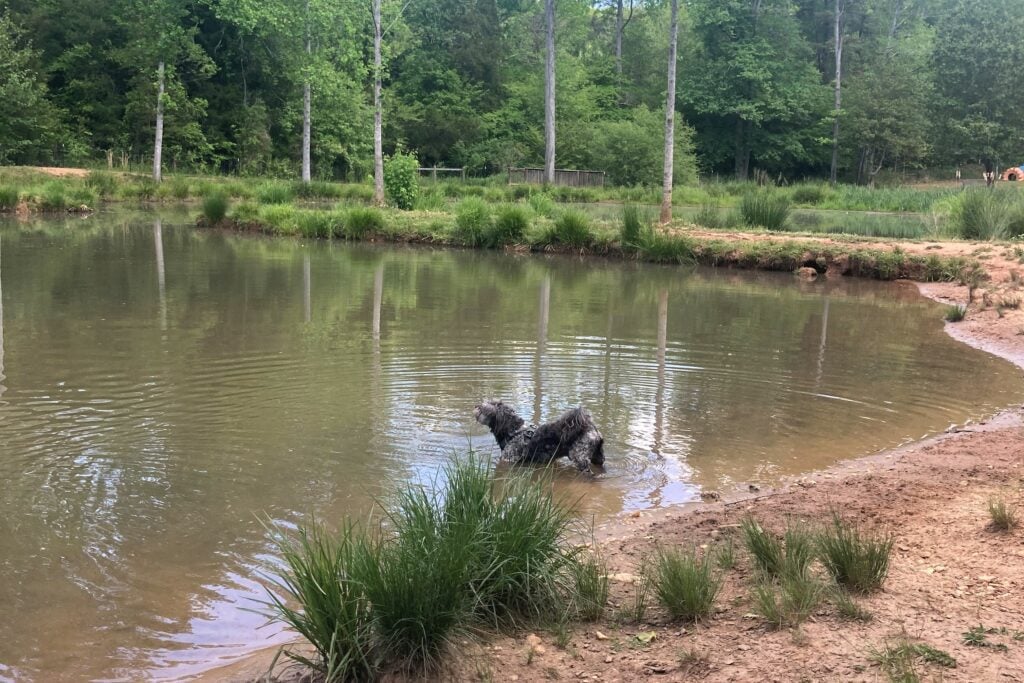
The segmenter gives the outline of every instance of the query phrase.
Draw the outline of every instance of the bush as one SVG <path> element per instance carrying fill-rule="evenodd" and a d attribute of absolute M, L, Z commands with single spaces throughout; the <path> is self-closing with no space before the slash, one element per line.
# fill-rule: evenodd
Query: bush
<path fill-rule="evenodd" d="M 625 119 L 586 123 L 587 128 L 585 158 L 587 167 L 607 172 L 609 183 L 618 186 L 633 186 L 638 185 L 661 186 L 664 158 L 664 136 L 651 132 L 664 130 L 664 117 L 660 110 L 653 111 L 643 106 L 631 110 Z M 674 180 L 677 185 L 696 181 L 697 164 L 693 146 L 693 130 L 678 117 L 676 123 L 674 161 Z"/>
<path fill-rule="evenodd" d="M 259 203 L 276 205 L 289 203 L 293 201 L 294 197 L 294 193 L 292 185 L 282 182 L 267 182 L 260 186 L 255 193 Z"/>
<path fill-rule="evenodd" d="M 662 606 L 667 610 L 674 619 L 697 620 L 711 614 L 715 599 L 721 586 L 721 579 L 713 574 L 711 558 L 706 554 L 698 558 L 696 551 L 669 550 L 659 549 L 650 579 L 654 592 Z"/>
<path fill-rule="evenodd" d="M 202 214 L 208 224 L 212 226 L 221 222 L 227 214 L 229 206 L 229 201 L 227 195 L 221 191 L 215 191 L 203 198 L 202 207 Z"/>
<path fill-rule="evenodd" d="M 355 533 L 352 527 L 346 527 L 339 536 L 332 535 L 315 521 L 307 527 L 302 527 L 293 535 L 287 535 L 278 528 L 272 528 L 275 544 L 285 563 L 285 572 L 273 582 L 282 595 L 269 592 L 270 600 L 267 604 L 270 616 L 286 624 L 309 642 L 318 654 L 315 659 L 289 651 L 288 656 L 324 675 L 327 680 L 341 681 L 370 679 L 374 670 L 374 635 L 371 629 L 370 614 L 371 605 L 361 579 L 353 576 L 352 570 L 364 564 L 367 546 Z"/>
<path fill-rule="evenodd" d="M 292 186 L 292 190 L 295 196 L 307 199 L 336 199 L 342 197 L 342 191 L 339 185 L 335 183 L 323 181 L 312 181 L 308 183 L 304 183 L 300 181 L 296 181 Z"/>
<path fill-rule="evenodd" d="M 455 228 L 453 236 L 458 243 L 468 246 L 479 246 L 483 244 L 485 234 L 490 230 L 491 222 L 491 210 L 489 204 L 483 200 L 475 197 L 466 197 L 456 207 L 456 215 Z"/>
<path fill-rule="evenodd" d="M 744 222 L 750 226 L 758 226 L 771 230 L 781 230 L 785 229 L 789 216 L 789 201 L 784 195 L 770 191 L 747 192 L 742 198 L 739 209 Z"/>
<path fill-rule="evenodd" d="M 412 210 L 415 206 L 419 190 L 418 175 L 419 162 L 414 155 L 402 152 L 397 152 L 385 161 L 384 170 L 384 181 L 387 197 L 390 203 L 401 210 Z"/>
<path fill-rule="evenodd" d="M 499 248 L 507 245 L 521 242 L 530 226 L 531 218 L 527 209 L 518 205 L 504 205 L 498 212 L 490 226 L 484 233 L 484 245 L 490 248 Z"/>
<path fill-rule="evenodd" d="M 660 263 L 675 263 L 682 264 L 695 262 L 694 242 L 686 237 L 670 235 L 650 228 L 643 237 L 639 252 L 645 260 Z"/>
<path fill-rule="evenodd" d="M 11 211 L 15 209 L 19 200 L 19 192 L 17 188 L 9 186 L 0 186 L 0 211 Z"/>
<path fill-rule="evenodd" d="M 190 190 L 188 181 L 180 178 L 175 178 L 168 185 L 168 190 L 171 196 L 179 200 L 187 200 L 190 194 Z"/>
<path fill-rule="evenodd" d="M 327 239 L 338 233 L 344 233 L 344 220 L 335 212 L 316 210 L 305 210 L 298 213 L 296 217 L 298 225 L 299 234 L 306 238 L 313 239 Z"/>
<path fill-rule="evenodd" d="M 369 233 L 378 233 L 384 230 L 385 226 L 384 214 L 379 210 L 374 208 L 350 208 L 344 223 L 344 236 L 350 239 L 361 239 Z"/>
<path fill-rule="evenodd" d="M 694 224 L 705 228 L 715 230 L 725 228 L 725 222 L 717 206 L 711 203 L 703 203 L 694 217 Z"/>
<path fill-rule="evenodd" d="M 837 513 L 833 513 L 832 524 L 819 534 L 817 543 L 822 563 L 837 583 L 855 592 L 866 593 L 880 588 L 888 574 L 890 554 L 894 541 L 892 535 L 880 536 L 870 536 L 862 533 L 855 527 L 843 521 Z"/>

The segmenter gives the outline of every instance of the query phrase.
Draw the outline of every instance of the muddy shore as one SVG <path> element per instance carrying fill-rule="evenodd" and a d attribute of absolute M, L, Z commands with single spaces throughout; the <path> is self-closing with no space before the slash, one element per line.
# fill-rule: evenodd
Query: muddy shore
<path fill-rule="evenodd" d="M 937 437 L 784 482 L 773 490 L 723 492 L 720 500 L 628 516 L 600 526 L 596 537 L 613 578 L 611 604 L 603 622 L 576 626 L 567 643 L 546 632 L 499 638 L 461 653 L 443 680 L 516 681 L 551 680 L 629 681 L 643 679 L 674 681 L 877 681 L 887 679 L 870 654 L 900 641 L 925 643 L 955 657 L 955 669 L 918 661 L 914 666 L 921 680 L 976 681 L 1024 681 L 1024 529 L 1003 533 L 988 530 L 988 501 L 997 495 L 1024 511 L 1024 407 L 1013 407 L 980 424 L 963 425 Z M 616 621 L 617 608 L 630 604 L 638 564 L 659 544 L 714 545 L 733 535 L 742 516 L 752 514 L 767 528 L 781 530 L 792 519 L 818 523 L 834 509 L 864 528 L 896 534 L 890 574 L 883 591 L 857 601 L 874 616 L 869 623 L 845 621 L 826 603 L 799 629 L 773 630 L 752 613 L 748 592 L 753 572 L 742 550 L 735 568 L 727 572 L 715 616 L 698 625 L 672 623 L 655 607 L 641 624 Z M 966 320 L 945 327 L 954 338 L 1024 366 L 1024 314 L 1017 303 L 1019 256 L 1010 248 L 961 243 L 900 243 L 900 249 L 983 258 L 991 280 L 975 288 L 952 284 L 918 284 L 923 294 L 943 303 L 969 304 Z M 200 676 L 201 681 L 249 683 L 268 673 L 276 648 Z M 979 625 L 990 631 L 984 647 L 966 645 L 962 634 Z M 282 660 L 275 671 L 281 680 L 301 680 L 299 672 L 286 670 Z M 655 634 L 648 643 L 636 639 L 637 633 Z"/>

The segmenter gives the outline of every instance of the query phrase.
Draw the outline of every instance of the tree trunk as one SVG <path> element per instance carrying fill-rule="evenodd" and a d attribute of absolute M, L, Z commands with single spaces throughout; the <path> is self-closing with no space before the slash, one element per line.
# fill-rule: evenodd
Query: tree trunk
<path fill-rule="evenodd" d="M 159 183 L 162 179 L 162 151 L 164 119 L 165 66 L 163 61 L 160 61 L 158 67 L 158 92 L 156 114 L 156 126 L 153 161 L 153 179 Z"/>
<path fill-rule="evenodd" d="M 624 0 L 617 0 L 616 7 L 616 20 L 615 43 L 615 56 L 616 72 L 620 77 L 623 71 L 622 64 L 622 45 L 624 26 Z"/>
<path fill-rule="evenodd" d="M 747 138 L 747 126 L 743 118 L 737 118 L 735 149 L 735 172 L 737 180 L 744 181 L 748 179 L 749 173 L 750 150 Z"/>
<path fill-rule="evenodd" d="M 311 84 L 307 73 L 307 78 L 304 87 L 302 142 L 302 161 L 301 178 L 302 182 L 307 184 L 311 182 Z M 307 57 L 307 69 L 309 65 L 311 51 L 311 43 L 309 27 L 309 0 L 306 0 L 305 8 L 306 12 L 306 29 L 305 46 Z"/>
<path fill-rule="evenodd" d="M 678 40 L 678 0 L 671 0 L 671 15 L 667 78 L 667 90 L 665 120 L 663 183 L 662 199 L 660 217 L 661 224 L 666 225 L 672 220 L 672 195 L 674 180 L 674 131 L 676 88 L 677 44 Z"/>
<path fill-rule="evenodd" d="M 834 0 L 834 42 L 835 64 L 834 111 L 832 155 L 830 170 L 830 183 L 834 186 L 837 182 L 837 170 L 838 164 L 841 97 L 843 39 L 842 24 L 843 17 L 845 10 L 845 0 Z"/>
<path fill-rule="evenodd" d="M 381 44 L 382 37 L 381 14 L 381 0 L 372 0 L 374 31 L 374 173 L 374 204 L 380 206 L 385 203 L 382 138 L 382 101 L 381 97 L 382 81 L 382 67 Z"/>
<path fill-rule="evenodd" d="M 547 53 L 545 75 L 545 174 L 544 178 L 545 184 L 550 185 L 554 183 L 555 169 L 555 67 L 555 25 L 554 0 L 545 0 L 546 38 L 546 49 Z"/>

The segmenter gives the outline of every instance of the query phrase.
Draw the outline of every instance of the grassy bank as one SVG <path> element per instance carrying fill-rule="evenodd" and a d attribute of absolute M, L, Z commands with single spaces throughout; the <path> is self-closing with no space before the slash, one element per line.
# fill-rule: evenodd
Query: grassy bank
<path fill-rule="evenodd" d="M 684 229 L 663 230 L 654 228 L 651 215 L 636 207 L 625 207 L 617 220 L 592 221 L 586 214 L 568 209 L 552 209 L 547 216 L 525 203 L 494 206 L 472 197 L 457 204 L 453 212 L 399 211 L 364 207 L 306 208 L 289 205 L 266 205 L 244 202 L 227 212 L 227 219 L 218 222 L 222 207 L 219 203 L 209 218 L 202 217 L 199 224 L 274 235 L 321 239 L 370 240 L 435 244 L 448 246 L 591 254 L 650 262 L 718 266 L 788 272 L 802 268 L 887 280 L 904 278 L 922 281 L 968 281 L 978 269 L 976 264 L 965 259 L 915 255 L 904 251 L 861 247 L 857 240 L 826 244 L 818 241 L 794 239 L 734 240 L 696 236 Z"/>

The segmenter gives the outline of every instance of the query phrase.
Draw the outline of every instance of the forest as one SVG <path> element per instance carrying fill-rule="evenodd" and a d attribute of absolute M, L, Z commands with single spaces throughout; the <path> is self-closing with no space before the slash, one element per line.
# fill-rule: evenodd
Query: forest
<path fill-rule="evenodd" d="M 163 165 L 173 171 L 298 178 L 302 160 L 304 99 L 309 98 L 311 172 L 318 179 L 360 180 L 373 173 L 374 75 L 380 73 L 384 151 L 409 150 L 426 166 L 463 167 L 474 177 L 502 173 L 510 166 L 538 166 L 544 162 L 545 0 L 2 0 L 0 14 L 0 163 L 130 168 L 152 163 L 157 103 L 164 109 Z M 1024 4 L 1015 0 L 682 0 L 679 4 L 676 182 L 714 176 L 744 180 L 758 174 L 785 181 L 829 177 L 866 184 L 930 170 L 948 179 L 956 166 L 990 158 L 1003 165 L 1024 163 L 1024 125 L 1020 117 L 1024 87 Z M 555 11 L 557 166 L 605 171 L 616 185 L 659 185 L 661 178 L 670 2 L 666 0 L 556 0 Z M 374 65 L 374 5 L 380 12 L 381 56 L 379 72 Z"/>

